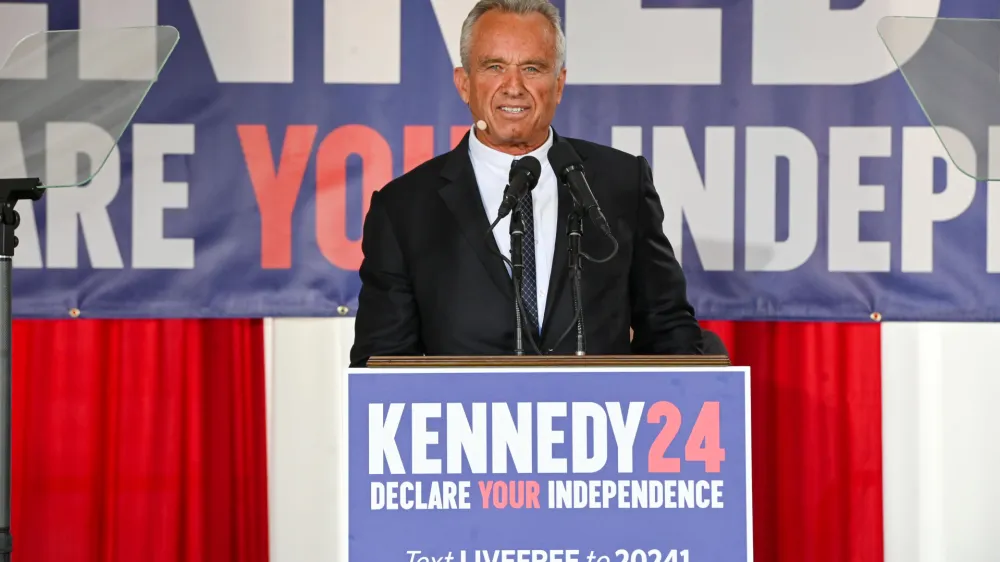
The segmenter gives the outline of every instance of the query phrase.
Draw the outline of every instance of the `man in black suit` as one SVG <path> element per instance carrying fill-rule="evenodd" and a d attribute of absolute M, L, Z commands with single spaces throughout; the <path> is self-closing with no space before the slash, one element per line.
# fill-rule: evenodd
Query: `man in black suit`
<path fill-rule="evenodd" d="M 559 337 L 573 325 L 574 313 L 567 247 L 567 218 L 573 208 L 573 197 L 551 168 L 546 154 L 554 142 L 568 142 L 582 158 L 586 178 L 619 244 L 616 256 L 604 263 L 584 262 L 581 288 L 587 354 L 702 354 L 702 333 L 686 294 L 685 277 L 662 230 L 663 213 L 647 160 L 605 146 L 560 136 L 549 127 L 565 86 L 565 42 L 557 10 L 546 0 L 481 0 L 469 14 L 461 34 L 462 67 L 455 69 L 455 85 L 477 124 L 454 150 L 424 163 L 373 194 L 363 230 L 362 282 L 350 365 L 363 367 L 371 356 L 395 355 L 507 355 L 515 347 L 514 289 L 508 267 L 498 254 L 510 256 L 509 215 L 488 233 L 499 208 L 514 160 L 531 154 L 543 165 L 536 188 L 519 203 L 525 217 L 524 274 L 525 352 L 535 353 L 530 337 L 542 353 L 571 354 L 576 350 L 575 328 L 560 344 Z M 601 259 L 614 249 L 610 241 L 589 221 L 583 222 L 582 251 Z"/>

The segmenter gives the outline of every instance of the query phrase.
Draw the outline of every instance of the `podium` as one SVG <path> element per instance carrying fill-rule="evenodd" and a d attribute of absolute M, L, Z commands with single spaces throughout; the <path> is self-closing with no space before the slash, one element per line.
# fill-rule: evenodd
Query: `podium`
<path fill-rule="evenodd" d="M 373 357 L 366 368 L 349 369 L 343 383 L 340 502 L 341 559 L 351 562 L 382 560 L 481 562 L 498 560 L 620 562 L 684 562 L 700 560 L 752 560 L 752 524 L 749 368 L 732 366 L 726 356 L 513 356 Z"/>
<path fill-rule="evenodd" d="M 486 368 L 491 367 L 686 367 L 719 367 L 730 366 L 729 357 L 722 355 L 687 356 L 622 355 L 591 356 L 524 355 L 520 356 L 380 356 L 370 358 L 367 363 L 369 369 L 404 368 L 427 368 L 470 367 Z"/>

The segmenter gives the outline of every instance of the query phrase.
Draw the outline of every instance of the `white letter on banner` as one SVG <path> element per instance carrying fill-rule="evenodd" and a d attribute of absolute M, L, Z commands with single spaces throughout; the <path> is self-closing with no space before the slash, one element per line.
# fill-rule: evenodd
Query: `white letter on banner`
<path fill-rule="evenodd" d="M 371 482 L 371 510 L 380 510 L 386 508 L 386 487 L 385 483 L 379 482 Z"/>
<path fill-rule="evenodd" d="M 881 212 L 885 211 L 885 186 L 880 184 L 872 185 L 861 184 L 860 173 L 861 157 L 890 157 L 892 152 L 892 127 L 832 127 L 830 131 L 829 152 L 829 270 L 853 272 L 890 272 L 891 243 L 884 241 L 860 241 L 860 212 Z"/>
<path fill-rule="evenodd" d="M 722 10 L 718 8 L 643 8 L 641 0 L 566 0 L 566 31 L 568 47 L 567 84 L 658 85 L 683 84 L 721 84 Z"/>
<path fill-rule="evenodd" d="M 537 473 L 567 473 L 567 460 L 563 458 L 553 458 L 553 445 L 565 442 L 564 431 L 553 428 L 553 418 L 564 418 L 567 414 L 567 404 L 563 402 L 538 402 L 537 407 L 537 445 L 538 449 L 537 458 Z"/>
<path fill-rule="evenodd" d="M 205 47 L 219 82 L 228 83 L 293 83 L 294 38 L 293 23 L 293 0 L 189 0 Z M 233 19 L 238 13 L 238 21 Z"/>
<path fill-rule="evenodd" d="M 731 127 L 706 127 L 705 134 L 704 181 L 683 127 L 655 127 L 653 134 L 653 168 L 654 182 L 664 210 L 664 231 L 674 248 L 677 259 L 682 261 L 682 220 L 686 220 L 704 270 L 711 271 L 732 271 L 734 266 L 735 170 L 735 130 Z"/>
<path fill-rule="evenodd" d="M 986 269 L 988 273 L 1000 273 L 1000 185 L 995 181 L 990 181 L 986 183 L 987 197 L 987 265 Z M 994 126 L 989 128 L 988 139 L 989 145 L 988 178 L 993 179 L 1000 178 L 1000 127 Z"/>
<path fill-rule="evenodd" d="M 621 402 L 606 402 L 608 418 L 616 443 L 618 454 L 618 472 L 622 474 L 632 473 L 633 467 L 633 451 L 639 425 L 641 421 L 644 404 L 640 402 L 630 402 L 627 417 L 623 415 Z"/>
<path fill-rule="evenodd" d="M 114 140 L 105 130 L 90 123 L 48 123 L 46 131 L 47 174 L 43 181 L 48 186 L 71 186 L 86 178 L 78 175 L 78 156 L 82 154 L 88 158 L 88 173 L 92 173 L 104 161 L 103 166 L 86 187 L 55 187 L 48 189 L 45 196 L 47 200 L 46 217 L 48 268 L 78 268 L 78 221 L 84 235 L 92 267 L 117 269 L 124 267 L 107 208 L 118 192 L 120 185 L 120 156 Z"/>
<path fill-rule="evenodd" d="M 829 0 L 754 0 L 753 7 L 752 79 L 753 84 L 821 84 L 854 85 L 878 79 L 896 71 L 897 67 L 877 31 L 877 21 L 886 16 L 935 17 L 940 7 L 940 0 L 864 0 L 860 6 L 851 9 L 831 10 Z M 913 24 L 904 28 L 894 22 L 896 32 L 889 40 L 901 62 L 908 60 L 926 40 L 933 27 L 928 24 L 924 29 Z M 905 53 L 897 53 L 897 43 L 907 48 Z"/>
<path fill-rule="evenodd" d="M 471 472 L 477 474 L 485 473 L 487 469 L 487 445 L 488 437 L 487 432 L 486 403 L 472 403 L 472 419 L 471 424 L 466 416 L 465 409 L 461 403 L 448 403 L 446 407 L 446 434 L 447 472 L 451 474 L 461 474 L 463 469 L 462 454 L 463 450 Z"/>
<path fill-rule="evenodd" d="M 369 460 L 369 475 L 383 474 L 383 460 L 387 464 L 391 474 L 404 474 L 405 471 L 395 439 L 404 410 L 404 403 L 390 403 L 388 415 L 384 414 L 384 405 L 380 403 L 373 403 L 368 406 Z"/>
<path fill-rule="evenodd" d="M 974 199 L 976 187 L 975 180 L 961 172 L 952 162 L 951 157 L 962 163 L 975 162 L 976 154 L 971 142 L 961 131 L 946 127 L 920 127 L 904 127 L 903 132 L 902 208 L 902 272 L 933 272 L 934 223 L 954 219 L 968 209 Z M 947 168 L 945 189 L 938 193 L 934 192 L 934 165 L 936 158 L 946 161 Z"/>
<path fill-rule="evenodd" d="M 143 83 L 155 79 L 158 69 L 158 41 L 166 32 L 155 29 L 106 30 L 106 28 L 138 28 L 155 26 L 157 22 L 157 0 L 80 0 L 80 25 L 81 31 L 79 39 L 80 80 L 129 80 L 138 81 L 133 87 L 138 90 L 146 88 Z M 121 121 L 128 117 L 122 114 Z"/>
<path fill-rule="evenodd" d="M 195 154 L 195 130 L 193 124 L 166 125 L 148 124 L 135 124 L 133 128 L 133 213 L 132 268 L 194 269 L 194 239 L 165 239 L 164 234 L 163 209 L 185 209 L 188 205 L 188 182 L 164 182 L 164 156 L 168 154 Z"/>
<path fill-rule="evenodd" d="M 492 408 L 491 422 L 492 460 L 492 472 L 502 474 L 507 472 L 507 457 L 509 452 L 515 466 L 515 470 L 520 473 L 529 473 L 532 469 L 532 447 L 533 437 L 532 404 L 527 402 L 517 403 L 518 421 L 514 422 L 507 404 L 503 403 L 493 403 Z"/>
<path fill-rule="evenodd" d="M 32 201 L 23 200 L 17 202 L 14 208 L 20 216 L 20 223 L 17 231 L 18 245 L 12 263 L 13 268 L 42 268 L 42 258 L 39 237 L 34 212 L 34 206 Z M 25 164 L 25 156 L 17 123 L 0 121 L 0 147 L 4 147 L 0 152 L 0 178 L 29 178 Z"/>
<path fill-rule="evenodd" d="M 806 135 L 795 129 L 783 127 L 748 127 L 746 131 L 746 171 L 745 189 L 746 271 L 790 271 L 800 266 L 812 255 L 817 243 L 818 231 L 818 159 L 814 145 Z M 788 160 L 788 239 L 778 242 L 776 232 L 777 192 L 776 163 L 781 156 Z"/>
<path fill-rule="evenodd" d="M 470 10 L 475 4 L 477 0 L 430 0 L 453 67 L 461 67 L 460 44 L 461 27 Z"/>
<path fill-rule="evenodd" d="M 398 84 L 401 80 L 401 0 L 324 0 L 324 78 L 326 83 L 377 84 Z"/>
<path fill-rule="evenodd" d="M 24 45 L 31 48 L 19 52 L 13 60 L 10 57 L 15 48 L 25 37 L 48 29 L 48 9 L 46 5 L 37 3 L 27 4 L 0 2 L 0 79 L 23 79 L 42 80 L 47 78 L 47 44 L 44 38 L 37 36 Z M 35 50 L 35 46 L 41 47 Z"/>
<path fill-rule="evenodd" d="M 612 139 L 611 144 L 613 148 L 620 150 L 635 156 L 642 156 L 643 134 L 643 130 L 641 126 L 612 126 Z"/>
<path fill-rule="evenodd" d="M 598 404 L 591 402 L 574 402 L 572 406 L 572 471 L 576 474 L 595 473 L 605 466 L 607 460 L 608 446 L 607 415 L 604 409 Z M 588 442 L 591 435 L 593 439 L 593 456 L 588 456 Z M 593 432 L 589 431 L 589 423 L 593 423 Z"/>
<path fill-rule="evenodd" d="M 428 458 L 428 446 L 439 444 L 439 433 L 428 428 L 428 419 L 441 417 L 441 403 L 414 403 L 411 407 L 412 414 L 411 433 L 411 461 L 413 474 L 441 474 L 441 460 Z"/>

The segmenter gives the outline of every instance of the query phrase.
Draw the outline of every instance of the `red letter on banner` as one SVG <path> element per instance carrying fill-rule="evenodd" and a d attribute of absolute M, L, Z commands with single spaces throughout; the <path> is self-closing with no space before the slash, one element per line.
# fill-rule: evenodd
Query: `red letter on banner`
<path fill-rule="evenodd" d="M 666 422 L 651 445 L 648 455 L 648 471 L 652 473 L 669 473 L 680 472 L 681 465 L 679 458 L 666 458 L 665 455 L 668 448 L 677 434 L 681 426 L 681 413 L 675 405 L 666 401 L 660 401 L 651 405 L 647 414 L 647 423 L 658 424 L 666 417 Z"/>
<path fill-rule="evenodd" d="M 408 172 L 434 157 L 434 128 L 431 126 L 406 126 L 404 129 L 403 148 L 404 152 L 404 162 L 403 169 L 404 173 Z"/>
<path fill-rule="evenodd" d="M 286 269 L 291 267 L 291 236 L 292 215 L 318 127 L 303 125 L 288 127 L 280 161 L 275 168 L 267 130 L 263 125 L 241 125 L 237 128 L 249 174 L 255 193 L 261 217 L 261 266 L 266 269 Z"/>
<path fill-rule="evenodd" d="M 316 229 L 319 248 L 327 260 L 340 269 L 357 271 L 363 258 L 360 241 L 355 242 L 348 239 L 346 233 L 347 212 L 346 205 L 346 165 L 349 154 L 359 154 L 363 160 L 362 187 L 362 219 L 367 215 L 372 194 L 392 180 L 392 153 L 389 144 L 379 133 L 369 127 L 358 125 L 348 125 L 339 128 L 330 133 L 320 145 L 317 155 Z"/>
<path fill-rule="evenodd" d="M 461 141 L 465 135 L 465 134 L 470 132 L 470 126 L 466 125 L 456 125 L 451 127 L 451 146 L 453 150 Z"/>
<path fill-rule="evenodd" d="M 720 445 L 720 403 L 716 401 L 704 402 L 685 447 L 685 460 L 690 461 L 705 461 L 705 471 L 709 473 L 718 473 L 721 469 L 721 464 L 725 459 L 725 451 Z"/>

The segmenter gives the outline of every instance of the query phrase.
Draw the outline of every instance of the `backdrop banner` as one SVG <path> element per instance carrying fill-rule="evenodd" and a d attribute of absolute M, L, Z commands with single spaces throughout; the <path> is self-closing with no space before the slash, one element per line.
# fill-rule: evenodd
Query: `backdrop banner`
<path fill-rule="evenodd" d="M 520 561 L 543 562 L 678 562 L 752 559 L 752 529 L 749 368 L 668 369 L 664 368 L 446 369 L 349 370 L 345 400 L 347 435 L 339 440 L 347 493 L 340 508 L 345 523 L 342 558 L 349 561 L 454 562 Z"/>
<path fill-rule="evenodd" d="M 604 143 L 649 159 L 665 213 L 663 225 L 687 273 L 689 295 L 700 318 L 865 321 L 878 315 L 885 320 L 1000 321 L 1000 190 L 956 170 L 875 29 L 884 15 L 997 18 L 1000 7 L 994 0 L 911 0 L 765 0 L 730 2 L 565 0 L 554 2 L 563 13 L 568 45 L 568 82 L 554 125 L 559 134 Z M 353 316 L 359 291 L 360 237 L 369 196 L 388 181 L 451 147 L 469 130 L 472 121 L 453 84 L 461 24 L 474 0 L 343 0 L 33 1 L 0 3 L 0 54 L 9 52 L 18 38 L 33 30 L 104 26 L 174 25 L 181 42 L 103 171 L 86 187 L 51 190 L 35 204 L 22 203 L 14 281 L 14 313 L 22 317 L 172 317 Z M 52 80 L 44 56 L 0 75 L 0 154 L 6 170 L 25 156 L 22 147 L 33 134 L 94 140 L 109 133 L 91 122 L 13 123 L 2 93 L 28 80 Z M 106 61 L 82 58 L 76 70 L 80 81 L 121 79 Z M 45 167 L 52 175 L 95 164 L 83 145 L 77 155 L 48 158 Z M 975 142 L 956 130 L 948 146 Z"/>

